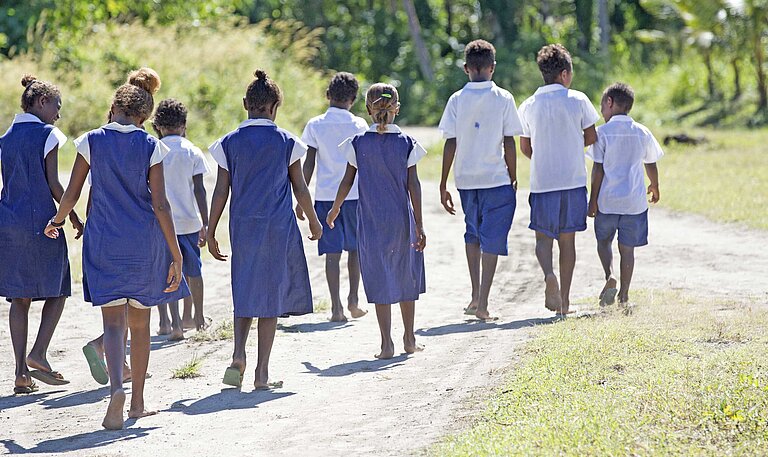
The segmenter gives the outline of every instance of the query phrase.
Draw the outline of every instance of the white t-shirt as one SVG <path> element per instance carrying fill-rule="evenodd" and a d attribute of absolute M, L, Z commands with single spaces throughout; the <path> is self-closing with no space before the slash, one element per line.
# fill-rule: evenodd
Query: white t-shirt
<path fill-rule="evenodd" d="M 306 153 L 307 149 L 307 145 L 299 138 L 295 135 L 283 129 L 278 129 L 294 140 L 294 144 L 289 162 L 289 166 L 301 159 Z M 209 152 L 218 165 L 220 167 L 228 171 L 227 159 L 222 144 L 224 137 L 222 137 L 209 146 Z M 247 119 L 240 124 L 238 128 L 242 128 L 250 126 L 275 126 L 274 122 L 268 119 Z"/>
<path fill-rule="evenodd" d="M 345 157 L 347 162 L 354 167 L 358 168 L 354 146 L 352 144 L 352 136 L 339 145 L 339 149 Z M 409 168 L 416 165 L 421 159 L 427 155 L 427 152 L 419 142 L 415 141 L 407 162 L 407 167 Z M 391 133 L 398 134 L 402 133 L 401 129 L 395 124 L 387 124 L 385 134 Z M 376 123 L 367 128 L 366 132 L 378 132 Z"/>
<path fill-rule="evenodd" d="M 523 130 L 514 99 L 511 93 L 495 85 L 494 81 L 468 82 L 463 88 L 452 95 L 448 101 L 438 127 L 446 139 L 457 138 L 454 172 L 457 189 L 476 189 L 497 187 L 512 184 L 504 157 L 503 140 L 505 136 L 514 136 L 522 134 Z"/>
<path fill-rule="evenodd" d="M 530 138 L 532 149 L 530 189 L 531 193 L 540 193 L 585 187 L 587 183 L 583 130 L 595 124 L 600 118 L 588 97 L 581 92 L 568 89 L 558 83 L 539 87 L 534 94 L 520 105 L 519 112 L 523 128 L 523 137 Z"/>
<path fill-rule="evenodd" d="M 88 131 L 73 141 L 78 153 L 90 164 L 91 158 L 90 144 L 86 137 L 93 131 Z M 150 158 L 150 167 L 161 163 L 169 151 L 168 147 L 158 139 L 153 153 Z M 122 133 L 130 133 L 136 131 L 145 131 L 134 125 L 125 125 L 113 122 L 101 127 L 103 129 L 116 131 Z"/>
<path fill-rule="evenodd" d="M 649 130 L 626 115 L 616 115 L 597 129 L 598 141 L 587 149 L 587 156 L 595 162 L 603 164 L 604 176 L 598 197 L 598 210 L 605 214 L 616 214 L 629 215 L 640 214 L 648 209 L 645 184 L 644 165 L 657 162 L 664 154 L 658 142 Z"/>
<path fill-rule="evenodd" d="M 171 207 L 175 228 L 178 235 L 192 234 L 200 231 L 203 225 L 194 192 L 194 186 L 193 177 L 199 175 L 208 175 L 211 170 L 201 150 L 188 140 L 180 136 L 172 135 L 160 139 L 170 150 L 164 159 L 163 164 L 167 197 Z"/>
<path fill-rule="evenodd" d="M 301 138 L 303 142 L 317 150 L 317 172 L 315 200 L 320 201 L 334 201 L 338 188 L 346 171 L 347 159 L 340 151 L 339 146 L 344 140 L 367 130 L 368 125 L 365 120 L 344 109 L 330 107 L 327 112 L 311 119 L 306 125 Z M 358 195 L 357 179 L 352 188 L 346 200 L 358 200 Z"/>
<path fill-rule="evenodd" d="M 44 148 L 44 158 L 56 147 L 61 147 L 66 143 L 67 139 L 66 135 L 55 126 L 51 131 L 46 141 Z M 43 123 L 37 116 L 29 113 L 16 114 L 11 124 L 26 123 L 24 122 Z M 2 153 L 0 149 L 0 158 Z"/>

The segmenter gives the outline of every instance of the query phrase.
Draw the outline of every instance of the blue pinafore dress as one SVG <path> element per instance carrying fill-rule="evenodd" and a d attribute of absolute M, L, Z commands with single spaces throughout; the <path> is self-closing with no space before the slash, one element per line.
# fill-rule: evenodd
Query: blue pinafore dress
<path fill-rule="evenodd" d="M 84 293 L 86 301 L 98 306 L 129 297 L 145 306 L 153 306 L 181 299 L 191 294 L 184 279 L 178 290 L 172 293 L 165 293 L 169 268 L 172 262 L 172 256 L 153 210 L 148 181 L 151 158 L 160 141 L 140 129 L 124 132 L 105 127 L 88 132 L 81 141 L 87 141 L 90 152 L 90 162 L 92 206 L 85 228 L 83 254 Z"/>
<path fill-rule="evenodd" d="M 370 130 L 351 139 L 357 169 L 359 191 L 358 210 L 358 245 L 363 285 L 369 303 L 388 304 L 417 300 L 426 290 L 423 253 L 415 250 L 412 245 L 416 240 L 416 227 L 409 193 L 407 188 L 409 159 L 416 145 L 414 140 L 391 124 L 391 132 L 380 134 Z"/>
<path fill-rule="evenodd" d="M 231 259 L 232 289 L 235 318 L 268 318 L 313 313 L 313 307 L 309 276 L 301 234 L 293 212 L 291 184 L 288 173 L 288 166 L 298 158 L 295 151 L 307 148 L 295 136 L 279 128 L 270 121 L 257 119 L 245 122 L 236 130 L 221 139 L 211 147 L 212 154 L 222 168 L 228 169 L 231 178 L 230 231 L 232 254 Z M 223 157 L 214 150 L 223 151 Z"/>
<path fill-rule="evenodd" d="M 44 229 L 48 222 L 57 212 L 46 177 L 44 151 L 46 142 L 54 127 L 40 122 L 22 122 L 13 124 L 6 134 L 0 138 L 0 159 L 2 171 L 3 187 L 0 196 L 0 296 L 10 299 L 15 298 L 45 299 L 71 295 L 71 281 L 66 240 L 63 234 L 56 239 L 45 237 Z"/>

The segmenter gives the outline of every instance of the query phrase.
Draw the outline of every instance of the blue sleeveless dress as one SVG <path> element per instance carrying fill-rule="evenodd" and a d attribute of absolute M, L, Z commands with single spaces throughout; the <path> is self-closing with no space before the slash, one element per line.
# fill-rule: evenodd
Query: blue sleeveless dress
<path fill-rule="evenodd" d="M 229 171 L 231 179 L 230 223 L 232 291 L 235 318 L 268 318 L 313 313 L 312 295 L 302 238 L 293 210 L 291 185 L 287 168 L 305 154 L 306 146 L 295 136 L 277 127 L 273 122 L 263 119 L 251 119 L 242 123 L 239 128 L 212 144 L 209 150 L 219 166 Z"/>
<path fill-rule="evenodd" d="M 3 187 L 0 196 L 0 296 L 10 299 L 15 298 L 45 299 L 71 295 L 71 280 L 66 239 L 63 234 L 56 239 L 45 237 L 44 228 L 57 211 L 45 173 L 45 145 L 55 128 L 39 121 L 25 122 L 13 124 L 0 139 L 0 167 L 2 171 Z"/>
<path fill-rule="evenodd" d="M 146 306 L 153 306 L 181 299 L 191 294 L 184 279 L 176 292 L 166 294 L 168 269 L 172 262 L 172 256 L 153 210 L 148 181 L 149 171 L 153 158 L 158 157 L 160 162 L 168 149 L 158 140 L 139 128 L 112 123 L 83 135 L 75 141 L 78 152 L 90 163 L 92 206 L 85 228 L 83 254 L 84 293 L 86 301 L 99 306 L 121 299 L 131 298 Z"/>
<path fill-rule="evenodd" d="M 385 134 L 377 134 L 375 125 L 366 132 L 351 138 L 341 145 L 346 151 L 350 163 L 357 168 L 359 192 L 358 211 L 358 247 L 363 285 L 369 303 L 388 304 L 417 300 L 426 290 L 423 253 L 415 250 L 412 245 L 416 240 L 415 222 L 407 185 L 409 168 L 427 153 L 414 139 L 402 133 L 396 125 L 389 124 Z"/>

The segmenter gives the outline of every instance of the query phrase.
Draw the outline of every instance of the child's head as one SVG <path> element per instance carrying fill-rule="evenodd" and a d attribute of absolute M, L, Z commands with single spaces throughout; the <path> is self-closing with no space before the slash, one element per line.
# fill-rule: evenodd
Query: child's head
<path fill-rule="evenodd" d="M 153 70 L 145 67 L 138 70 L 133 71 L 128 75 L 126 83 L 119 87 L 114 96 L 111 109 L 111 119 L 120 116 L 125 117 L 137 126 L 141 126 L 151 115 L 154 107 L 153 95 L 159 90 L 161 83 L 159 75 Z"/>
<path fill-rule="evenodd" d="M 604 90 L 601 100 L 601 113 L 606 122 L 615 115 L 627 115 L 631 110 L 634 103 L 634 91 L 629 85 L 622 83 L 614 83 Z"/>
<path fill-rule="evenodd" d="M 161 138 L 171 135 L 177 135 L 184 136 L 186 132 L 186 128 L 187 110 L 184 104 L 177 100 L 173 99 L 165 99 L 159 103 L 154 115 L 152 126 L 159 136 Z"/>
<path fill-rule="evenodd" d="M 487 41 L 480 39 L 473 41 L 466 45 L 464 53 L 465 57 L 464 69 L 471 81 L 483 81 L 490 80 L 495 69 L 495 49 L 493 45 Z"/>
<path fill-rule="evenodd" d="M 258 69 L 254 72 L 255 79 L 249 84 L 243 101 L 244 107 L 248 113 L 250 118 L 267 118 L 275 121 L 278 108 L 282 102 L 282 93 L 277 83 L 270 79 L 267 75 L 265 71 Z"/>
<path fill-rule="evenodd" d="M 24 112 L 35 115 L 42 121 L 48 124 L 53 124 L 60 118 L 61 96 L 59 89 L 51 83 L 45 81 L 39 80 L 34 76 L 26 73 L 22 78 L 21 84 L 24 88 L 21 98 L 21 107 Z"/>
<path fill-rule="evenodd" d="M 565 47 L 559 44 L 551 44 L 541 48 L 537 55 L 537 63 L 545 83 L 546 84 L 552 84 L 559 83 L 566 87 L 570 87 L 573 76 L 573 68 L 571 55 Z"/>
<path fill-rule="evenodd" d="M 327 90 L 326 95 L 331 105 L 346 109 L 350 109 L 357 97 L 359 89 L 359 83 L 353 74 L 346 72 L 339 72 L 332 77 Z"/>
<path fill-rule="evenodd" d="M 386 126 L 393 122 L 399 111 L 400 106 L 398 93 L 395 87 L 389 84 L 381 83 L 376 83 L 369 88 L 366 94 L 366 108 L 373 121 L 378 124 L 377 128 L 377 132 L 381 134 L 386 132 Z"/>

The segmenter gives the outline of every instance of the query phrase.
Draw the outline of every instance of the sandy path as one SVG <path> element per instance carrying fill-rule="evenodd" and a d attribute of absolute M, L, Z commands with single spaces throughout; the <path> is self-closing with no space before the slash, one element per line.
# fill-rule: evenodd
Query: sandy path
<path fill-rule="evenodd" d="M 42 387 L 36 395 L 11 397 L 13 365 L 7 326 L 8 306 L 0 306 L 0 374 L 0 452 L 45 454 L 157 456 L 159 450 L 165 455 L 405 455 L 416 453 L 464 423 L 461 419 L 469 413 L 468 402 L 484 398 L 516 355 L 514 351 L 527 337 L 531 325 L 550 322 L 550 315 L 542 306 L 541 276 L 533 254 L 533 234 L 526 228 L 528 217 L 527 193 L 519 192 L 519 205 L 510 239 L 511 256 L 500 261 L 491 307 L 502 319 L 488 324 L 467 321 L 460 311 L 469 299 L 469 283 L 465 269 L 462 216 L 449 216 L 440 208 L 435 183 L 424 183 L 425 215 L 429 243 L 427 251 L 428 293 L 418 304 L 417 319 L 418 337 L 428 350 L 415 356 L 399 356 L 389 361 L 374 361 L 379 339 L 374 315 L 343 325 L 328 324 L 325 312 L 281 321 L 272 356 L 272 376 L 285 381 L 285 388 L 272 393 L 222 390 L 221 377 L 230 357 L 231 343 L 170 343 L 154 336 L 146 401 L 162 414 L 132 422 L 121 432 L 103 432 L 99 426 L 106 404 L 107 388 L 100 388 L 90 377 L 79 349 L 87 340 L 101 332 L 100 314 L 82 301 L 80 290 L 70 301 L 55 336 L 50 355 L 51 363 L 73 381 L 67 388 Z M 712 223 L 700 218 L 653 210 L 651 245 L 637 252 L 636 286 L 642 288 L 676 287 L 707 294 L 767 297 L 764 282 L 759 280 L 768 269 L 768 253 L 754 249 L 763 242 L 764 233 Z M 209 260 L 204 264 L 208 311 L 217 323 L 230 318 L 229 266 Z M 575 299 L 595 296 L 602 283 L 591 231 L 578 237 L 579 255 L 573 294 Z M 306 243 L 316 301 L 327 298 L 321 258 L 316 256 L 316 246 Z M 203 357 L 202 377 L 191 380 L 171 380 L 169 370 L 195 355 Z M 400 335 L 399 311 L 394 307 L 394 340 Z M 30 329 L 38 324 L 39 307 L 35 307 Z M 253 382 L 252 365 L 245 379 L 246 387 Z M 256 347 L 251 344 L 248 352 L 254 359 Z M 153 313 L 153 331 L 157 321 Z"/>

